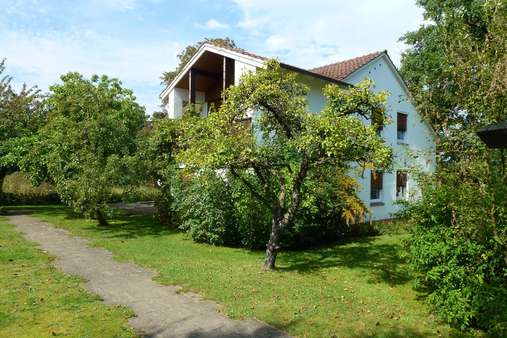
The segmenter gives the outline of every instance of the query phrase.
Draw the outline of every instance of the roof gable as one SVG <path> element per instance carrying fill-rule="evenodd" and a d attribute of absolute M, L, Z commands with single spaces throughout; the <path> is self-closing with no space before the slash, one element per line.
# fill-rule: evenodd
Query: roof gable
<path fill-rule="evenodd" d="M 162 99 L 175 87 L 176 83 L 180 81 L 183 76 L 202 55 L 207 51 L 209 51 L 221 55 L 226 56 L 257 67 L 263 67 L 265 63 L 269 58 L 258 55 L 239 48 L 235 48 L 219 46 L 208 43 L 204 43 L 199 49 L 168 86 L 164 89 L 160 95 Z M 283 68 L 306 75 L 322 79 L 329 82 L 338 84 L 342 86 L 349 86 L 351 85 L 341 80 L 293 66 L 283 63 L 279 63 Z"/>
<path fill-rule="evenodd" d="M 326 65 L 319 67 L 311 69 L 310 71 L 317 74 L 335 79 L 336 80 L 342 81 L 354 72 L 386 52 L 387 51 L 378 51 L 372 53 L 354 58 L 331 64 Z"/>

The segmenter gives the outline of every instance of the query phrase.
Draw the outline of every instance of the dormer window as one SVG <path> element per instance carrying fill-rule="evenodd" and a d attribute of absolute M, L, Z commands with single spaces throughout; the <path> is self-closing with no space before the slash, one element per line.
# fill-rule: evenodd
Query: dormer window
<path fill-rule="evenodd" d="M 407 123 L 407 114 L 402 113 L 398 113 L 397 116 L 397 140 L 400 141 L 406 141 Z"/>

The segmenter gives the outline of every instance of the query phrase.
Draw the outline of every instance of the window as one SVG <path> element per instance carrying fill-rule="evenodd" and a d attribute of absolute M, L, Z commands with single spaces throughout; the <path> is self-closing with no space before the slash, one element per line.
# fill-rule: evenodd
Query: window
<path fill-rule="evenodd" d="M 396 174 L 396 197 L 402 199 L 406 198 L 407 194 L 407 173 L 404 171 L 397 171 Z"/>
<path fill-rule="evenodd" d="M 372 171 L 371 174 L 370 195 L 370 200 L 373 201 L 379 201 L 382 199 L 383 179 L 383 173 L 376 171 Z"/>
<path fill-rule="evenodd" d="M 397 139 L 401 141 L 405 141 L 406 137 L 407 127 L 407 114 L 399 113 L 397 115 Z"/>

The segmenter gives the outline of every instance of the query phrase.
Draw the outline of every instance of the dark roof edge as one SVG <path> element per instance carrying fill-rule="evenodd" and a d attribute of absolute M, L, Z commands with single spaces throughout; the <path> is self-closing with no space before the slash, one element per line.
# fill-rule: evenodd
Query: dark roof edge
<path fill-rule="evenodd" d="M 353 87 L 353 85 L 344 81 L 339 80 L 329 77 L 304 69 L 284 63 L 280 63 L 281 67 L 289 70 L 320 79 L 337 84 L 348 87 Z"/>

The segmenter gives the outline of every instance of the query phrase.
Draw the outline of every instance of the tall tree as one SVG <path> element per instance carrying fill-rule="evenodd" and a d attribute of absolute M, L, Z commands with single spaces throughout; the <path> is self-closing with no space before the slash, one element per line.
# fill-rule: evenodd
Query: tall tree
<path fill-rule="evenodd" d="M 461 328 L 473 326 L 487 330 L 491 336 L 507 336 L 507 178 L 504 151 L 487 149 L 476 134 L 477 129 L 490 123 L 507 120 L 507 2 L 503 0 L 419 0 L 418 4 L 423 8 L 427 23 L 416 31 L 406 34 L 402 39 L 411 47 L 403 54 L 401 70 L 421 112 L 432 125 L 438 136 L 439 167 L 436 175 L 422 179 L 422 198 L 411 203 L 407 210 L 408 219 L 413 224 L 409 259 L 416 273 L 418 286 L 427 293 L 426 300 L 443 319 Z"/>
<path fill-rule="evenodd" d="M 237 47 L 235 43 L 232 39 L 226 37 L 224 38 L 206 38 L 192 45 L 188 45 L 179 55 L 178 53 L 179 64 L 174 70 L 170 71 L 164 72 L 161 78 L 166 85 L 170 85 L 169 84 L 185 66 L 193 56 L 203 44 L 208 43 L 221 47 L 235 48 Z"/>
<path fill-rule="evenodd" d="M 77 73 L 69 73 L 61 77 L 62 83 L 51 86 L 46 103 L 48 114 L 48 122 L 40 133 L 38 148 L 43 148 L 48 175 L 63 201 L 74 208 L 77 212 L 84 213 L 96 218 L 100 225 L 107 225 L 105 211 L 113 186 L 128 186 L 136 182 L 136 175 L 132 175 L 129 164 L 136 151 L 136 139 L 146 120 L 144 108 L 137 103 L 131 90 L 123 88 L 120 81 L 103 76 L 94 76 L 89 80 Z"/>
<path fill-rule="evenodd" d="M 408 33 L 401 39 L 411 47 L 402 55 L 401 72 L 414 97 L 420 111 L 431 124 L 439 137 L 439 149 L 443 160 L 456 159 L 464 159 L 472 157 L 480 144 L 474 134 L 477 129 L 487 124 L 507 119 L 507 30 L 507 3 L 503 0 L 455 0 L 451 1 L 433 0 L 419 0 L 418 4 L 425 10 L 424 16 L 428 23 L 422 26 L 416 31 Z"/>
<path fill-rule="evenodd" d="M 24 84 L 18 93 L 11 85 L 12 77 L 3 74 L 5 70 L 5 60 L 0 62 L 0 201 L 2 198 L 2 187 L 5 176 L 14 171 L 18 170 L 19 149 L 22 145 L 22 139 L 33 135 L 45 122 L 45 111 L 41 107 L 42 98 L 39 91 L 36 87 L 29 88 Z"/>
<path fill-rule="evenodd" d="M 186 127 L 186 138 L 178 158 L 186 165 L 198 169 L 226 170 L 243 182 L 260 203 L 264 203 L 272 212 L 271 232 L 266 251 L 265 268 L 273 270 L 284 232 L 292 225 L 301 202 L 303 185 L 311 173 L 326 166 L 338 171 L 347 170 L 353 161 L 363 166 L 382 168 L 389 166 L 391 158 L 391 149 L 377 136 L 375 126 L 366 126 L 361 119 L 376 117 L 383 123 L 386 93 L 374 94 L 370 91 L 370 83 L 366 82 L 352 88 L 342 89 L 337 86 L 327 86 L 324 91 L 327 101 L 326 107 L 318 114 L 308 113 L 307 100 L 308 88 L 296 80 L 296 75 L 282 71 L 278 62 L 270 61 L 265 69 L 259 69 L 254 73 L 244 75 L 239 85 L 230 87 L 218 112 L 211 114 L 209 118 L 191 120 Z M 257 113 L 253 123 L 253 132 L 245 117 L 252 111 Z"/>

